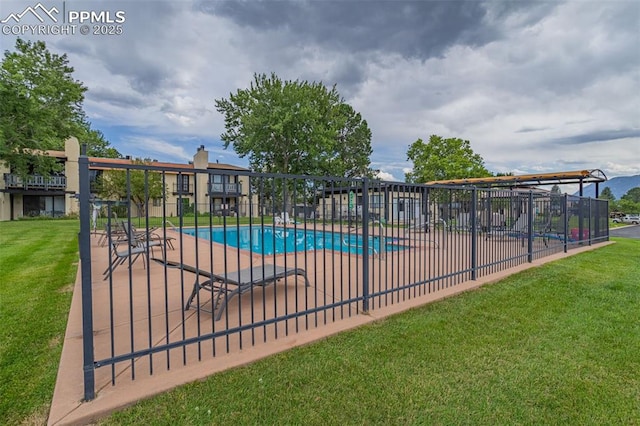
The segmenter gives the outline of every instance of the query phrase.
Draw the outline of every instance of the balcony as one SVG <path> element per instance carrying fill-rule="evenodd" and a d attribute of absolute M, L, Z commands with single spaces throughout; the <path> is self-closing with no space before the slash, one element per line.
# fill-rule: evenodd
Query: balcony
<path fill-rule="evenodd" d="M 58 190 L 66 190 L 66 176 L 53 176 L 47 177 L 36 175 L 30 175 L 25 179 L 15 174 L 4 174 L 5 186 L 6 189 L 42 190 L 49 190 L 53 191 Z"/>
<path fill-rule="evenodd" d="M 173 194 L 176 195 L 193 195 L 194 191 L 193 190 L 193 184 L 180 184 L 174 183 L 173 186 Z"/>
<path fill-rule="evenodd" d="M 226 195 L 239 196 L 242 191 L 242 187 L 241 183 L 209 183 L 209 194 L 212 196 L 219 196 Z"/>

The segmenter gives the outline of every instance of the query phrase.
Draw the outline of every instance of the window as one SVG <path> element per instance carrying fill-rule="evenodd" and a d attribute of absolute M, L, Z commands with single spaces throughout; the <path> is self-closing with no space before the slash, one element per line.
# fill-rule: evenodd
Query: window
<path fill-rule="evenodd" d="M 210 193 L 218 193 L 233 194 L 238 193 L 240 189 L 237 180 L 238 180 L 237 176 L 221 175 L 210 175 Z"/>
<path fill-rule="evenodd" d="M 215 183 L 230 183 L 230 176 L 228 175 L 212 175 L 212 182 Z"/>
<path fill-rule="evenodd" d="M 177 185 L 176 189 L 177 189 L 176 193 L 189 193 L 191 192 L 190 188 L 189 179 L 190 175 L 178 175 L 177 178 Z"/>
<path fill-rule="evenodd" d="M 370 209 L 380 209 L 383 205 L 384 196 L 381 194 L 377 194 L 373 195 L 370 195 L 370 199 L 369 203 L 370 205 Z"/>
<path fill-rule="evenodd" d="M 25 195 L 23 198 L 23 212 L 24 216 L 41 216 L 60 217 L 65 214 L 65 196 L 35 196 Z"/>

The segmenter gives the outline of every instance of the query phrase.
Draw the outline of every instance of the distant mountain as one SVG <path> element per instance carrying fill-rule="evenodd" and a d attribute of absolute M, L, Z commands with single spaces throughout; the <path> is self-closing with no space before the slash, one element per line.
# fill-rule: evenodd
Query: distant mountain
<path fill-rule="evenodd" d="M 601 194 L 603 189 L 609 187 L 616 200 L 618 200 L 631 189 L 636 187 L 640 187 L 640 175 L 635 175 L 633 176 L 621 176 L 612 178 L 605 182 L 599 184 L 599 190 Z M 594 194 L 593 184 L 584 185 L 583 192 L 585 194 Z M 578 191 L 573 195 L 579 195 Z"/>

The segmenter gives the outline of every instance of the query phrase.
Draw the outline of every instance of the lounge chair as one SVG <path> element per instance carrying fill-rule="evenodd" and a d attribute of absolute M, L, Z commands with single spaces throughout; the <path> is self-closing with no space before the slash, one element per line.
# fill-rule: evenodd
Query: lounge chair
<path fill-rule="evenodd" d="M 292 220 L 287 212 L 283 212 L 281 215 L 277 216 L 274 217 L 274 224 L 277 225 L 291 225 L 298 224 L 293 220 Z"/>
<path fill-rule="evenodd" d="M 141 254 L 147 254 L 150 250 L 153 255 L 153 251 L 156 247 L 160 249 L 162 257 L 164 259 L 164 247 L 161 241 L 153 241 L 144 239 L 145 235 L 132 232 L 133 228 L 129 226 L 124 221 L 121 228 L 124 238 L 112 239 L 111 242 L 110 264 L 103 273 L 105 281 L 111 275 L 116 268 L 126 262 L 127 258 L 131 258 L 130 266 L 139 258 Z M 145 256 L 143 256 L 143 268 L 145 265 Z M 123 245 L 127 248 L 122 249 Z"/>
<path fill-rule="evenodd" d="M 119 241 L 126 240 L 127 236 L 123 230 L 122 227 L 117 224 L 113 227 L 110 222 L 106 222 L 104 226 L 104 231 L 100 231 L 100 233 L 95 232 L 99 237 L 97 244 L 102 247 L 106 245 L 108 241 Z"/>
<path fill-rule="evenodd" d="M 496 236 L 519 238 L 523 239 L 527 237 L 529 228 L 528 217 L 527 213 L 522 213 L 513 224 L 511 227 L 501 226 L 491 226 L 486 234 L 486 239 Z"/>
<path fill-rule="evenodd" d="M 127 221 L 121 221 L 121 227 L 122 231 L 130 238 L 134 237 L 142 241 L 148 241 L 151 245 L 153 241 L 154 242 L 166 242 L 167 246 L 172 250 L 175 250 L 172 242 L 176 238 L 169 236 L 165 236 L 158 234 L 159 228 L 157 227 L 152 227 L 148 229 L 136 229 L 134 225 Z"/>
<path fill-rule="evenodd" d="M 116 268 L 126 262 L 127 258 L 131 257 L 131 266 L 141 256 L 139 255 L 146 253 L 148 247 L 141 245 L 128 247 L 122 250 L 118 250 L 118 243 L 112 243 L 112 252 L 110 255 L 111 262 L 107 268 L 103 273 L 104 277 L 104 280 L 108 279 Z M 143 257 L 143 264 L 144 262 L 144 255 Z"/>
<path fill-rule="evenodd" d="M 304 277 L 306 287 L 310 286 L 305 270 L 300 268 L 291 268 L 270 264 L 264 264 L 222 274 L 218 274 L 178 262 L 153 258 L 151 259 L 169 268 L 177 269 L 195 274 L 196 276 L 192 292 L 185 306 L 185 311 L 192 307 L 197 308 L 199 307 L 192 302 L 200 290 L 204 289 L 212 293 L 212 310 L 206 309 L 201 304 L 198 309 L 215 314 L 215 321 L 219 320 L 230 299 L 237 295 L 250 291 L 253 286 L 265 286 L 276 283 L 277 281 L 286 277 L 300 275 Z M 205 277 L 204 281 L 200 282 L 200 277 Z"/>

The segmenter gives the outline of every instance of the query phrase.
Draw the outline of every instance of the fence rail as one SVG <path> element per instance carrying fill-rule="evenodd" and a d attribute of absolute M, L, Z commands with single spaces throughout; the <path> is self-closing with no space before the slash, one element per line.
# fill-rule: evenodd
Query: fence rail
<path fill-rule="evenodd" d="M 132 381 L 141 374 L 153 374 L 156 369 L 178 369 L 183 365 L 316 328 L 443 289 L 549 255 L 608 240 L 607 201 L 537 191 L 497 190 L 384 182 L 376 180 L 246 173 L 242 177 L 250 185 L 246 195 L 215 200 L 207 187 L 209 170 L 194 170 L 193 196 L 172 198 L 141 208 L 130 200 L 92 200 L 101 210 L 91 224 L 89 187 L 81 188 L 81 245 L 85 357 L 85 399 L 95 397 L 95 375 L 109 375 L 113 384 L 127 370 Z M 172 175 L 162 168 L 135 166 L 128 175 L 158 173 L 168 186 Z M 88 181 L 90 163 L 86 157 L 80 157 L 80 182 Z M 238 181 L 239 172 L 229 172 L 231 180 Z M 92 261 L 105 271 L 91 270 Z M 94 163 L 102 168 L 113 165 Z"/>
<path fill-rule="evenodd" d="M 66 189 L 66 176 L 54 176 L 46 177 L 38 175 L 30 175 L 25 178 L 15 174 L 10 174 L 8 173 L 4 175 L 5 184 L 6 188 L 35 189 L 55 190 Z"/>

